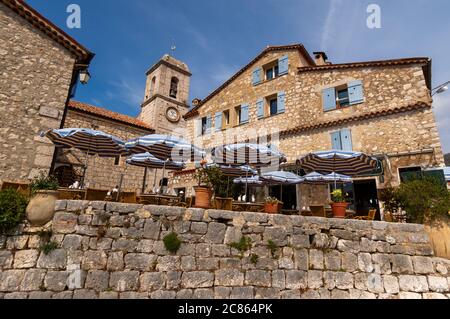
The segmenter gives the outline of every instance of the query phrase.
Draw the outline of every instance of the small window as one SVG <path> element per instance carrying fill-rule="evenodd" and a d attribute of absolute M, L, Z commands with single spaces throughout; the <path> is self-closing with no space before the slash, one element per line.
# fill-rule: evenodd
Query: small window
<path fill-rule="evenodd" d="M 279 68 L 277 63 L 276 65 L 268 67 L 269 68 L 265 69 L 266 76 L 266 80 L 271 80 L 279 76 Z"/>
<path fill-rule="evenodd" d="M 113 159 L 115 159 L 114 164 L 115 166 L 119 166 L 120 164 L 120 160 L 121 158 L 122 157 L 118 156 Z"/>
<path fill-rule="evenodd" d="M 406 168 L 399 168 L 399 172 L 400 180 L 402 183 L 407 181 L 421 176 L 422 168 L 420 167 L 408 167 Z"/>
<path fill-rule="evenodd" d="M 207 133 L 208 127 L 207 129 L 208 120 L 207 122 L 207 117 L 203 117 L 201 121 L 203 122 L 201 122 L 202 130 L 202 135 L 206 135 Z"/>
<path fill-rule="evenodd" d="M 277 98 L 273 98 L 269 100 L 270 117 L 271 116 L 278 114 L 278 102 Z"/>
<path fill-rule="evenodd" d="M 241 106 L 239 106 L 235 108 L 235 113 L 236 119 L 235 123 L 238 125 L 242 123 L 242 110 Z"/>
<path fill-rule="evenodd" d="M 231 111 L 227 110 L 223 112 L 223 116 L 222 119 L 223 123 L 222 127 L 225 127 L 230 126 L 230 112 Z"/>
<path fill-rule="evenodd" d="M 348 88 L 346 85 L 345 87 L 341 87 L 336 89 L 337 93 L 337 108 L 342 108 L 346 107 L 350 105 L 349 97 L 349 93 Z"/>
<path fill-rule="evenodd" d="M 178 90 L 178 85 L 179 81 L 176 77 L 172 77 L 171 81 L 170 90 L 170 97 L 175 98 L 176 100 L 177 96 Z"/>

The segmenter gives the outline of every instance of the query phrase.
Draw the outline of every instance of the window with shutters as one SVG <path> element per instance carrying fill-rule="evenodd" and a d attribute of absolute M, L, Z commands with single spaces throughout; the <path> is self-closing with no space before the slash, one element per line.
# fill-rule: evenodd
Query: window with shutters
<path fill-rule="evenodd" d="M 236 126 L 244 124 L 247 124 L 249 121 L 249 104 L 243 104 L 234 108 L 235 114 L 235 124 Z"/>
<path fill-rule="evenodd" d="M 235 121 L 236 125 L 240 125 L 241 124 L 242 114 L 242 110 L 241 106 L 237 106 L 239 107 L 235 107 Z"/>
<path fill-rule="evenodd" d="M 225 110 L 224 112 L 223 110 L 222 121 L 222 127 L 223 129 L 227 128 L 231 126 L 230 117 L 230 110 Z"/>
<path fill-rule="evenodd" d="M 201 135 L 206 135 L 208 131 L 208 119 L 207 117 L 203 117 L 201 120 Z"/>
<path fill-rule="evenodd" d="M 340 86 L 327 88 L 323 90 L 322 95 L 323 108 L 325 112 L 348 107 L 352 105 L 358 104 L 364 102 L 364 97 L 362 81 L 356 80 L 345 84 Z"/>
<path fill-rule="evenodd" d="M 332 149 L 336 150 L 349 151 L 353 151 L 351 130 L 349 129 L 343 129 L 341 130 L 336 132 L 332 132 L 331 135 L 331 139 Z"/>
<path fill-rule="evenodd" d="M 287 55 L 285 55 L 280 57 L 276 60 L 270 62 L 261 67 L 258 67 L 253 70 L 252 77 L 252 81 L 253 85 L 257 85 L 262 83 L 265 81 L 269 81 L 275 79 L 280 76 L 288 73 L 289 67 L 289 59 Z"/>
<path fill-rule="evenodd" d="M 266 117 L 274 116 L 285 112 L 285 92 L 279 92 L 276 94 L 270 95 L 257 101 L 256 104 L 257 115 L 258 119 L 262 119 Z"/>

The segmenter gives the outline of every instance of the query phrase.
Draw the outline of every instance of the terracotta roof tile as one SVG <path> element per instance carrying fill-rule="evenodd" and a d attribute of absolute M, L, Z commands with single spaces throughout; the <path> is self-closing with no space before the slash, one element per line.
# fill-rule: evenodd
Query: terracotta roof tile
<path fill-rule="evenodd" d="M 80 102 L 72 100 L 68 103 L 69 110 L 79 111 L 94 115 L 107 119 L 119 122 L 123 124 L 129 125 L 144 129 L 150 131 L 154 134 L 154 129 L 144 122 L 132 117 L 122 114 L 118 113 L 99 107 Z"/>
<path fill-rule="evenodd" d="M 228 80 L 219 87 L 204 99 L 198 105 L 193 108 L 187 113 L 184 116 L 185 120 L 198 114 L 198 109 L 205 103 L 211 99 L 221 91 L 239 76 L 251 67 L 255 63 L 269 52 L 274 51 L 297 50 L 309 61 L 311 65 L 315 65 L 314 61 L 309 54 L 302 44 L 291 44 L 293 45 L 273 46 L 269 46 L 265 49 L 249 63 L 241 69 Z"/>
<path fill-rule="evenodd" d="M 387 60 L 373 61 L 359 62 L 349 63 L 335 64 L 323 65 L 308 67 L 302 67 L 298 68 L 299 73 L 313 71 L 332 70 L 349 68 L 366 67 L 392 66 L 400 65 L 415 64 L 426 64 L 430 62 L 430 59 L 425 57 L 416 57 L 412 58 L 396 59 Z"/>
<path fill-rule="evenodd" d="M 78 58 L 77 62 L 81 64 L 89 64 L 94 56 L 91 52 L 45 17 L 29 5 L 24 0 L 0 0 L 6 6 L 33 25 L 35 27 L 60 44 L 72 53 Z"/>

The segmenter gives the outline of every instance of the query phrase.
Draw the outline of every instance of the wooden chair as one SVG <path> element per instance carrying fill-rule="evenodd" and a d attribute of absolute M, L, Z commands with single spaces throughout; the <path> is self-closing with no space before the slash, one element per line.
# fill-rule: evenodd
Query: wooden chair
<path fill-rule="evenodd" d="M 387 222 L 394 222 L 394 220 L 392 214 L 390 212 L 386 212 L 384 215 L 384 221 Z"/>
<path fill-rule="evenodd" d="M 128 203 L 133 204 L 137 203 L 137 196 L 136 192 L 121 192 L 120 197 L 120 202 L 123 203 Z"/>
<path fill-rule="evenodd" d="M 31 195 L 30 184 L 28 183 L 21 182 L 17 182 L 3 181 L 2 185 L 0 190 L 12 189 L 16 190 L 21 194 L 28 197 L 29 196 Z"/>
<path fill-rule="evenodd" d="M 94 201 L 104 201 L 107 196 L 108 192 L 109 191 L 104 190 L 92 189 L 88 188 L 86 192 L 86 195 L 85 200 Z"/>
<path fill-rule="evenodd" d="M 375 220 L 375 216 L 377 211 L 376 209 L 371 209 L 368 214 L 367 216 L 358 216 L 353 218 L 353 219 L 358 220 L 362 220 L 371 221 Z"/>
<path fill-rule="evenodd" d="M 312 216 L 317 217 L 322 217 L 326 218 L 327 216 L 325 208 L 325 206 L 310 206 L 310 208 Z"/>

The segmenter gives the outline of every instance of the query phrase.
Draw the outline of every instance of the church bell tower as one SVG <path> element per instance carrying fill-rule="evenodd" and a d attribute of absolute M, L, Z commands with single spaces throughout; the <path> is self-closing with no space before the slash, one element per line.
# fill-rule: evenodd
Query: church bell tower
<path fill-rule="evenodd" d="M 139 119 L 152 126 L 155 130 L 157 134 L 169 134 L 176 129 L 185 128 L 186 124 L 183 117 L 189 110 L 188 100 L 189 94 L 191 73 L 187 65 L 171 56 L 166 54 L 146 72 L 147 77 L 144 100 L 139 118 Z"/>

